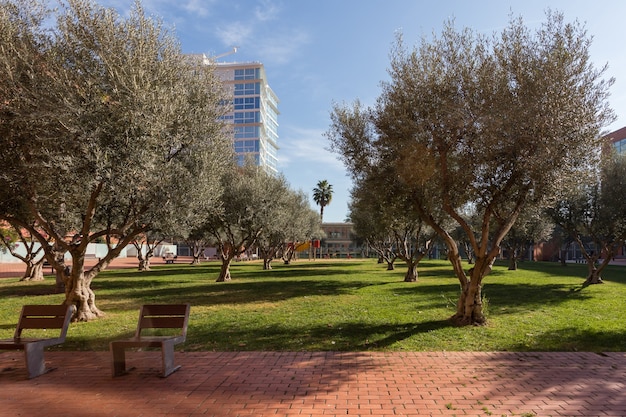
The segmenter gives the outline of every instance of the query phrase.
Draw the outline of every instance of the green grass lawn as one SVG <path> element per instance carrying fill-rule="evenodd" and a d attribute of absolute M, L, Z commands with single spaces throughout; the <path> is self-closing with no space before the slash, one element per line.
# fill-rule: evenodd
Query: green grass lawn
<path fill-rule="evenodd" d="M 447 320 L 455 311 L 459 287 L 449 264 L 443 261 L 424 261 L 419 268 L 420 279 L 417 283 L 404 283 L 404 264 L 398 263 L 396 271 L 388 271 L 373 260 L 336 261 L 302 260 L 286 265 L 275 261 L 273 270 L 263 271 L 260 262 L 235 263 L 232 268 L 233 281 L 225 283 L 215 283 L 219 270 L 219 263 L 206 263 L 196 266 L 178 264 L 157 266 L 150 272 L 127 270 L 104 271 L 93 283 L 98 307 L 106 313 L 106 317 L 88 323 L 72 323 L 63 350 L 106 350 L 110 340 L 131 335 L 135 328 L 139 306 L 148 303 L 192 303 L 188 335 L 185 350 L 241 351 L 245 350 L 326 351 L 334 350 L 349 351 L 378 350 L 403 351 L 626 351 L 626 267 L 610 266 L 603 276 L 606 284 L 582 287 L 586 271 L 585 265 L 570 265 L 563 267 L 556 263 L 522 263 L 518 271 L 508 271 L 505 266 L 497 266 L 484 281 L 488 325 L 479 327 L 455 327 Z M 53 294 L 54 280 L 48 276 L 44 283 L 21 283 L 14 279 L 0 279 L 0 338 L 11 338 L 22 304 L 62 303 L 63 294 Z"/>

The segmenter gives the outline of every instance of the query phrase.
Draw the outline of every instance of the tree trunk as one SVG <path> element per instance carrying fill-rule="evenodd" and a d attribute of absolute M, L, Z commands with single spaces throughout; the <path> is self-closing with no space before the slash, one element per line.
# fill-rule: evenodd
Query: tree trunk
<path fill-rule="evenodd" d="M 65 292 L 68 277 L 67 268 L 65 264 L 64 252 L 61 248 L 55 247 L 54 253 L 55 259 L 58 264 L 61 268 L 54 268 L 55 274 L 56 291 L 60 292 Z"/>
<path fill-rule="evenodd" d="M 263 270 L 271 270 L 272 268 L 271 263 L 273 258 L 264 258 L 263 261 Z"/>
<path fill-rule="evenodd" d="M 405 275 L 404 282 L 416 282 L 418 281 L 418 277 L 417 264 L 415 263 L 407 262 L 407 271 Z"/>
<path fill-rule="evenodd" d="M 468 264 L 472 265 L 474 262 L 474 256 L 473 251 L 471 245 L 467 242 L 465 242 L 463 243 L 466 254 Z"/>
<path fill-rule="evenodd" d="M 588 259 L 588 275 L 585 281 L 584 285 L 599 284 L 604 283 L 601 276 L 601 273 L 603 270 L 609 263 L 613 253 L 609 253 L 609 254 L 605 256 L 602 262 L 599 266 L 596 266 L 597 258 Z"/>
<path fill-rule="evenodd" d="M 482 307 L 482 288 L 480 283 L 476 280 L 470 279 L 465 287 L 462 291 L 457 309 L 457 313 L 454 317 L 455 322 L 459 325 L 483 325 L 486 321 Z"/>
<path fill-rule="evenodd" d="M 145 258 L 145 270 L 148 271 L 151 269 L 151 261 L 152 255 L 148 254 L 147 254 Z"/>
<path fill-rule="evenodd" d="M 104 316 L 104 313 L 97 308 L 95 301 L 95 294 L 90 287 L 93 277 L 95 273 L 85 274 L 84 267 L 84 255 L 80 256 L 73 256 L 72 266 L 69 272 L 69 276 L 65 277 L 65 292 L 67 305 L 76 305 L 74 321 L 87 321 Z"/>
<path fill-rule="evenodd" d="M 145 258 L 143 258 L 139 260 L 139 265 L 138 270 L 141 271 L 150 271 L 150 264 L 149 259 Z"/>
<path fill-rule="evenodd" d="M 26 269 L 20 281 L 43 281 L 44 279 L 43 270 L 43 266 L 44 258 L 38 262 L 34 262 L 30 261 L 26 262 Z"/>
<path fill-rule="evenodd" d="M 150 270 L 149 266 L 149 262 L 147 258 L 148 257 L 144 257 L 140 249 L 137 253 L 138 263 L 138 270 L 143 272 L 144 271 L 148 271 Z"/>
<path fill-rule="evenodd" d="M 387 270 L 395 270 L 395 266 L 394 261 L 387 261 Z"/>
<path fill-rule="evenodd" d="M 508 270 L 517 270 L 518 268 L 517 258 L 514 251 L 510 250 L 512 251 L 509 251 L 509 265 Z"/>
<path fill-rule="evenodd" d="M 485 259 L 476 258 L 474 266 L 469 271 L 469 279 L 463 270 L 462 265 L 462 260 L 455 243 L 446 239 L 448 246 L 448 255 L 456 274 L 459 279 L 461 287 L 461 293 L 457 305 L 457 313 L 451 318 L 459 326 L 472 325 L 482 325 L 486 323 L 486 319 L 482 307 L 482 278 L 486 275 L 484 271 L 485 265 Z"/>
<path fill-rule="evenodd" d="M 601 277 L 600 272 L 597 268 L 593 268 L 589 273 L 586 279 L 584 284 L 587 285 L 595 284 L 599 284 L 603 283 L 603 281 Z"/>
<path fill-rule="evenodd" d="M 201 262 L 200 258 L 204 255 L 205 248 L 205 244 L 200 244 L 200 241 L 196 240 L 189 246 L 190 246 L 192 250 L 192 259 L 190 264 L 193 265 L 199 265 Z"/>
<path fill-rule="evenodd" d="M 231 257 L 227 257 L 229 258 L 222 257 L 222 263 L 221 267 L 220 274 L 216 282 L 223 282 L 230 281 L 231 279 L 230 268 L 231 262 L 233 258 Z"/>

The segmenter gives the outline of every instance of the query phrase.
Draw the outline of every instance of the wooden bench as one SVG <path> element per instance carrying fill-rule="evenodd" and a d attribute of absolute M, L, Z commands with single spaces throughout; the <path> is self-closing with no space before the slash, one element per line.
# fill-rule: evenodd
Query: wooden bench
<path fill-rule="evenodd" d="M 13 339 L 0 340 L 0 350 L 24 350 L 25 354 L 25 360 L 28 378 L 34 378 L 52 370 L 54 368 L 46 368 L 44 358 L 44 348 L 50 346 L 62 344 L 65 340 L 70 321 L 74 310 L 74 306 L 58 305 L 24 305 L 22 309 L 19 321 L 17 325 Z M 60 334 L 56 337 L 45 338 L 41 337 L 23 337 L 23 330 L 26 329 L 60 329 Z"/>
<path fill-rule="evenodd" d="M 110 350 L 112 354 L 112 373 L 114 377 L 123 375 L 127 373 L 125 357 L 125 349 L 130 348 L 140 348 L 145 347 L 160 348 L 162 353 L 162 377 L 166 377 L 181 368 L 174 364 L 174 346 L 183 343 L 186 337 L 190 308 L 189 304 L 156 304 L 152 305 L 143 305 L 140 310 L 138 324 L 134 337 L 110 342 Z M 162 335 L 163 331 L 174 334 Z"/>

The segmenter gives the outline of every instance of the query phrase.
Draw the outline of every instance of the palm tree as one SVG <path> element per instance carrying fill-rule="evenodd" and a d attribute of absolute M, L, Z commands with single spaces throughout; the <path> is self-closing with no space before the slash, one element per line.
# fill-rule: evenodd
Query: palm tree
<path fill-rule="evenodd" d="M 320 217 L 323 222 L 323 217 L 324 207 L 331 203 L 333 193 L 332 186 L 327 180 L 322 180 L 317 182 L 317 186 L 313 190 L 313 198 L 316 204 L 320 206 Z"/>

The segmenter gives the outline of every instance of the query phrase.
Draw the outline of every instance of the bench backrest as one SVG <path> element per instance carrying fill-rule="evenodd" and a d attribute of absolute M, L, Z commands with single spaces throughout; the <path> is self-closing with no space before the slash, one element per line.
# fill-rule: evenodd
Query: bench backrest
<path fill-rule="evenodd" d="M 140 311 L 138 324 L 135 336 L 140 337 L 143 330 L 148 329 L 180 329 L 179 336 L 186 337 L 190 308 L 190 304 L 149 304 L 147 305 L 142 305 Z"/>
<path fill-rule="evenodd" d="M 61 329 L 59 338 L 65 338 L 74 309 L 74 306 L 60 305 L 23 305 L 20 317 L 14 336 L 15 340 L 21 338 L 23 329 Z"/>

